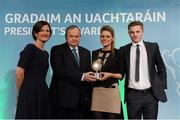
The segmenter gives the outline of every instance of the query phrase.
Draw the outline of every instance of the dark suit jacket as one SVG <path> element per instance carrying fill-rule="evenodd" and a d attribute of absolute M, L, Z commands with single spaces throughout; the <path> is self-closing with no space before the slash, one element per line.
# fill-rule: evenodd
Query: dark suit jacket
<path fill-rule="evenodd" d="M 144 42 L 147 53 L 148 65 L 149 69 L 150 81 L 153 93 L 157 99 L 163 102 L 166 102 L 167 100 L 167 98 L 164 89 L 167 89 L 167 80 L 166 69 L 162 58 L 160 52 L 159 47 L 157 43 Z M 129 82 L 130 65 L 130 49 L 132 44 L 128 44 L 120 48 L 119 53 L 120 51 L 120 70 L 121 74 L 126 76 L 125 81 L 125 95 L 127 95 L 127 90 Z"/>
<path fill-rule="evenodd" d="M 60 45 L 54 46 L 52 47 L 51 52 L 50 61 L 53 72 L 52 80 L 51 83 L 49 91 L 50 95 L 51 102 L 56 105 L 60 107 L 76 107 L 79 103 L 84 104 L 88 102 L 87 100 L 89 96 L 89 84 L 91 84 L 84 81 L 81 81 L 82 76 L 84 72 L 88 72 L 90 70 L 91 62 L 90 51 L 82 47 L 78 46 L 79 51 L 80 61 L 80 67 L 78 64 L 75 59 L 71 50 L 67 43 L 65 43 Z"/>

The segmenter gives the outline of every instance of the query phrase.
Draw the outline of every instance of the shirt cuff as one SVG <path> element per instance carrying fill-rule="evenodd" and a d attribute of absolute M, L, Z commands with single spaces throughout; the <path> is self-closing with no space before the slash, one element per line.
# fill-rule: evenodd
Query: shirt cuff
<path fill-rule="evenodd" d="M 81 81 L 84 81 L 84 72 L 81 78 Z"/>

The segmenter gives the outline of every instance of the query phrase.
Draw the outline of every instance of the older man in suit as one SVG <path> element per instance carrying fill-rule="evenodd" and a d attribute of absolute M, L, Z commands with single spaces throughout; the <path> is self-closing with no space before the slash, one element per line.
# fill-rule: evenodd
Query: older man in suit
<path fill-rule="evenodd" d="M 91 81 L 95 81 L 96 79 L 89 71 L 91 67 L 91 62 L 90 51 L 80 46 L 79 47 L 81 33 L 80 35 L 80 30 L 77 26 L 73 25 L 70 25 L 66 30 L 65 36 L 66 40 L 64 44 L 53 46 L 51 50 L 50 62 L 52 67 L 53 73 L 52 81 L 49 90 L 52 108 L 52 112 L 53 118 L 86 118 L 87 113 L 89 109 L 90 102 L 91 86 Z"/>
<path fill-rule="evenodd" d="M 167 82 L 166 69 L 162 58 L 160 52 L 158 44 L 156 43 L 145 42 L 142 40 L 144 32 L 143 23 L 139 21 L 132 21 L 128 26 L 128 32 L 130 37 L 132 41 L 132 43 L 126 45 L 120 48 L 119 53 L 120 51 L 120 70 L 121 74 L 126 76 L 125 81 L 125 96 L 127 101 L 128 115 L 130 119 L 139 119 L 143 116 L 144 119 L 157 119 L 158 111 L 158 101 L 164 102 L 167 101 L 166 95 L 165 93 L 165 89 L 167 89 Z"/>

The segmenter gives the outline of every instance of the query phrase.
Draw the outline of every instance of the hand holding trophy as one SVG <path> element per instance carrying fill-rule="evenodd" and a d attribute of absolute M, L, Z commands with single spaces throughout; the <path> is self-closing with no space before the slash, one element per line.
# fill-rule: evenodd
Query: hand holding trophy
<path fill-rule="evenodd" d="M 100 60 L 97 60 L 92 63 L 92 68 L 95 72 L 96 70 L 95 76 L 98 81 L 100 78 L 100 73 L 102 65 Z"/>

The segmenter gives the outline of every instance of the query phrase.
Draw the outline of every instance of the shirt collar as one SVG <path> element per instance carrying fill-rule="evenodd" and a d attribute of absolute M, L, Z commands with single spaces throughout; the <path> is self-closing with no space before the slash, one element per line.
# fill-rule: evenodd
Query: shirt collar
<path fill-rule="evenodd" d="M 78 50 L 78 46 L 76 46 L 75 49 Z M 72 51 L 73 47 L 69 46 Z"/>
<path fill-rule="evenodd" d="M 79 53 L 78 50 L 79 52 L 78 47 L 78 46 L 75 47 L 77 53 Z M 72 52 L 73 47 L 69 46 Z"/>
<path fill-rule="evenodd" d="M 141 46 L 145 45 L 144 44 L 142 40 L 140 42 L 136 43 L 132 42 L 132 45 L 133 47 L 137 45 L 138 44 Z"/>

